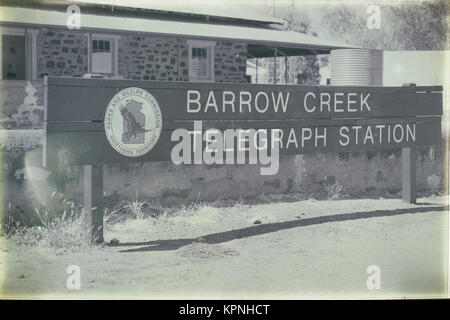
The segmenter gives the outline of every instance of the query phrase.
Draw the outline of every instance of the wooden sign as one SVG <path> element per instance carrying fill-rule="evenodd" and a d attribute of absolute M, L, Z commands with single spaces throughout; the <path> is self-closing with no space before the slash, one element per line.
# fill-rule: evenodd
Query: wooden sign
<path fill-rule="evenodd" d="M 60 161 L 70 165 L 138 161 L 159 161 L 170 160 L 172 150 L 180 142 L 172 138 L 176 129 L 194 130 L 194 121 L 201 122 L 201 132 L 216 129 L 233 139 L 235 148 L 241 144 L 246 129 L 252 129 L 263 135 L 271 142 L 276 132 L 279 137 L 280 153 L 294 154 L 312 152 L 336 152 L 397 148 L 413 145 L 431 145 L 440 143 L 441 132 L 442 98 L 442 87 L 348 87 L 201 83 L 62 78 L 47 78 L 46 161 L 50 164 Z M 128 125 L 127 115 L 131 123 L 144 124 L 140 133 L 122 136 Z M 200 142 L 206 146 L 206 138 L 204 133 Z"/>
<path fill-rule="evenodd" d="M 103 163 L 139 161 L 171 161 L 176 164 L 252 164 L 265 156 L 314 152 L 338 152 L 402 148 L 403 199 L 411 203 L 415 203 L 415 147 L 421 145 L 438 145 L 441 141 L 442 87 L 349 87 L 241 84 L 174 82 L 62 78 L 45 78 L 45 98 L 47 107 L 45 117 L 44 166 L 61 166 L 84 165 L 85 208 L 92 231 L 93 241 L 103 242 Z M 275 174 L 278 168 L 268 174 Z"/>

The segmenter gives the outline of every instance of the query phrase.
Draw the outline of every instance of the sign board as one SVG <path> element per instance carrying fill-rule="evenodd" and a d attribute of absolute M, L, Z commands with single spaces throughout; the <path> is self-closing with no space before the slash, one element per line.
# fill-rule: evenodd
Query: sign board
<path fill-rule="evenodd" d="M 65 78 L 46 78 L 45 90 L 46 110 L 45 119 L 44 166 L 61 166 L 84 165 L 84 199 L 93 241 L 103 243 L 103 163 L 139 161 L 171 161 L 176 164 L 255 164 L 257 160 L 271 166 L 261 168 L 261 174 L 275 174 L 278 170 L 278 155 L 314 152 L 334 152 L 402 148 L 402 170 L 403 200 L 415 203 L 415 147 L 419 145 L 432 145 L 441 143 L 442 87 L 352 87 L 275 85 L 139 81 Z M 270 160 L 269 155 L 277 161 L 275 166 L 260 159 Z"/>
<path fill-rule="evenodd" d="M 46 86 L 47 100 L 45 161 L 48 165 L 61 160 L 68 165 L 139 161 L 159 161 L 170 160 L 172 151 L 180 141 L 173 133 L 178 129 L 184 129 L 194 133 L 200 130 L 204 134 L 192 135 L 192 143 L 202 144 L 202 153 L 207 152 L 208 140 L 204 132 L 220 131 L 224 144 L 223 152 L 228 151 L 226 143 L 235 148 L 248 146 L 249 137 L 245 138 L 245 129 L 253 129 L 257 134 L 264 134 L 269 144 L 275 140 L 279 141 L 279 153 L 284 154 L 295 154 L 311 152 L 340 152 L 399 148 L 412 145 L 439 145 L 441 137 L 442 87 L 353 87 L 239 84 L 141 81 L 67 78 L 48 78 Z"/>

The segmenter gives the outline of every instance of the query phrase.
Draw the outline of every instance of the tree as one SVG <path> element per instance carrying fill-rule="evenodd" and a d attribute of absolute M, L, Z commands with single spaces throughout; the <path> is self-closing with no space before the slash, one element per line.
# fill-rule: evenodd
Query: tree
<path fill-rule="evenodd" d="M 318 57 L 315 55 L 307 55 L 305 56 L 283 57 L 285 64 L 285 68 L 283 77 L 285 83 L 297 83 L 305 85 L 315 85 L 320 83 L 320 63 Z M 294 0 L 276 2 L 273 0 L 266 0 L 266 12 L 274 14 L 285 21 L 284 30 L 297 32 L 314 36 L 318 36 L 314 30 L 310 28 L 310 22 L 308 16 L 299 10 Z"/>
<path fill-rule="evenodd" d="M 267 14 L 274 15 L 285 20 L 285 29 L 330 39 L 334 42 L 338 41 L 352 45 L 368 48 L 387 50 L 444 50 L 449 48 L 447 15 L 449 17 L 450 3 L 446 0 L 388 1 L 384 0 L 349 2 L 343 1 L 339 2 L 322 0 L 317 2 L 297 0 L 265 0 L 263 11 Z M 287 62 L 287 73 L 288 83 L 294 83 L 299 71 L 304 80 L 303 84 L 317 84 L 320 80 L 318 61 L 323 59 L 313 56 L 304 56 L 300 57 L 288 57 Z M 379 6 L 381 15 L 381 29 L 368 29 L 367 20 L 370 15 L 367 11 L 368 6 L 374 4 Z"/>
<path fill-rule="evenodd" d="M 392 22 L 397 22 L 390 27 L 393 32 L 393 42 L 391 46 L 396 49 L 429 50 L 443 50 L 449 47 L 447 31 L 448 31 L 447 17 L 449 13 L 449 3 L 445 1 L 434 1 L 432 2 L 424 2 L 416 4 L 403 4 L 399 6 L 395 6 L 391 7 Z"/>
<path fill-rule="evenodd" d="M 368 29 L 367 24 L 368 15 L 367 11 L 368 3 L 330 5 L 323 7 L 323 13 L 317 23 L 322 34 L 333 35 L 333 39 L 339 39 L 351 44 L 369 48 L 388 50 L 445 50 L 448 46 L 447 29 L 448 31 L 447 17 L 449 10 L 449 4 L 444 0 L 435 1 L 393 2 L 380 1 L 376 2 L 381 12 L 381 29 Z"/>

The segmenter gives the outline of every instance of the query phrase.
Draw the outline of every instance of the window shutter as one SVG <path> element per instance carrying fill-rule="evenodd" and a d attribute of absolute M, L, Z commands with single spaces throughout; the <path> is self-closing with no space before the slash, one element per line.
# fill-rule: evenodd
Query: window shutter
<path fill-rule="evenodd" d="M 204 79 L 210 77 L 210 65 L 209 61 L 210 57 L 210 52 L 211 52 L 209 48 L 201 47 L 193 47 L 191 53 L 191 75 L 195 78 Z"/>
<path fill-rule="evenodd" d="M 91 72 L 96 73 L 113 74 L 113 64 L 114 60 L 113 53 L 111 49 L 112 48 L 112 44 L 110 39 L 102 39 L 96 38 L 98 39 L 93 39 L 92 44 L 92 52 L 91 57 L 92 65 Z"/>

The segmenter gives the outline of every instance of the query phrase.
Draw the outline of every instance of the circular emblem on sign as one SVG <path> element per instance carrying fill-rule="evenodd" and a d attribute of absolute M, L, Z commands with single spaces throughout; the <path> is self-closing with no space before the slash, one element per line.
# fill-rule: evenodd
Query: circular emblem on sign
<path fill-rule="evenodd" d="M 105 113 L 104 125 L 107 138 L 112 147 L 121 154 L 128 157 L 139 157 L 149 152 L 156 144 L 159 138 L 162 128 L 162 117 L 159 105 L 155 98 L 147 91 L 143 89 L 135 87 L 130 87 L 120 91 L 110 100 Z"/>

